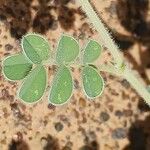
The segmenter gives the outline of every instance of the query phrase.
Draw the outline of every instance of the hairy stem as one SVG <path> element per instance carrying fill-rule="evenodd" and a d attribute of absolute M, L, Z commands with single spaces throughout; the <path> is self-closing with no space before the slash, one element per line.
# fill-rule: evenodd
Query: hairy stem
<path fill-rule="evenodd" d="M 143 83 L 139 81 L 140 80 L 136 78 L 132 70 L 126 69 L 123 75 L 123 76 L 132 86 L 137 92 L 145 101 L 150 107 L 150 94 L 146 88 L 144 87 Z"/>
<path fill-rule="evenodd" d="M 108 48 L 108 49 L 111 53 L 114 59 L 114 61 L 117 65 L 117 67 L 102 67 L 99 68 L 100 70 L 109 72 L 110 73 L 124 77 L 132 86 L 145 101 L 150 107 L 150 94 L 144 86 L 134 75 L 131 70 L 127 67 L 126 66 L 124 70 L 120 75 L 120 68 L 124 61 L 117 46 L 112 39 L 108 31 L 105 27 L 101 20 L 101 19 L 96 13 L 93 9 L 89 1 L 90 0 L 78 0 L 79 4 L 80 2 L 81 7 L 86 14 L 90 21 L 98 32 L 101 40 L 103 42 L 104 46 Z"/>
<path fill-rule="evenodd" d="M 87 0 L 78 0 L 82 7 L 83 11 L 85 11 L 86 14 L 90 21 L 98 32 L 99 32 L 99 35 L 100 39 L 105 47 L 108 48 L 114 58 L 115 63 L 119 66 L 123 63 L 123 60 L 121 55 L 116 44 L 113 41 L 113 40 L 110 35 L 108 31 L 96 13 L 93 9 L 89 1 Z"/>

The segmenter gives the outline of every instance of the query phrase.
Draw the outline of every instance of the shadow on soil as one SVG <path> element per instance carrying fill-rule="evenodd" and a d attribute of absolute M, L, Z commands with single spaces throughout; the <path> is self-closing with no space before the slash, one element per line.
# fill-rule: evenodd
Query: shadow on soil
<path fill-rule="evenodd" d="M 0 3 L 0 20 L 6 23 L 7 28 L 10 30 L 11 36 L 17 39 L 19 39 L 26 33 L 27 33 L 30 28 L 32 28 L 34 32 L 40 33 L 44 34 L 46 32 L 50 29 L 53 30 L 57 29 L 58 23 L 60 24 L 63 29 L 68 30 L 72 28 L 73 28 L 74 23 L 76 10 L 68 7 L 67 4 L 72 0 L 55 0 L 52 4 L 52 0 L 38 0 L 38 4 L 36 6 L 32 6 L 32 4 L 33 0 L 22 0 L 24 1 L 18 0 L 1 0 Z M 53 10 L 57 15 L 58 16 L 54 16 L 52 13 Z M 35 17 L 33 17 L 34 12 L 35 13 Z"/>
<path fill-rule="evenodd" d="M 150 150 L 150 116 L 148 116 L 144 121 L 140 120 L 135 121 L 132 125 L 129 130 L 128 139 L 129 137 L 130 144 L 123 149 L 124 150 Z"/>

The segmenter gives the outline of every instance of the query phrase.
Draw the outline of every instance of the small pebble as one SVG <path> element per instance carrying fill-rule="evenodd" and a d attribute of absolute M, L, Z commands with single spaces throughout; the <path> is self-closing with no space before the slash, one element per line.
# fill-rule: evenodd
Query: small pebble
<path fill-rule="evenodd" d="M 121 82 L 121 85 L 125 87 L 127 90 L 130 86 L 130 85 L 124 78 Z"/>
<path fill-rule="evenodd" d="M 103 122 L 104 122 L 108 121 L 110 117 L 108 113 L 104 112 L 101 112 L 100 116 L 100 120 Z"/>
<path fill-rule="evenodd" d="M 53 104 L 48 104 L 48 109 L 50 109 L 55 110 L 56 106 L 52 105 Z"/>
<path fill-rule="evenodd" d="M 67 146 L 65 146 L 65 148 L 64 146 L 62 150 L 71 150 L 71 148 Z"/>
<path fill-rule="evenodd" d="M 55 125 L 56 132 L 57 131 L 59 132 L 62 131 L 63 127 L 63 124 L 61 122 L 57 122 Z"/>
<path fill-rule="evenodd" d="M 127 134 L 126 130 L 123 128 L 118 128 L 114 130 L 113 130 L 112 134 L 112 138 L 115 139 L 122 139 L 126 138 Z"/>
<path fill-rule="evenodd" d="M 5 46 L 5 50 L 8 51 L 12 50 L 13 48 L 13 46 L 9 44 L 6 44 Z"/>
<path fill-rule="evenodd" d="M 116 116 L 120 118 L 124 115 L 122 111 L 118 110 L 115 111 L 115 116 Z"/>

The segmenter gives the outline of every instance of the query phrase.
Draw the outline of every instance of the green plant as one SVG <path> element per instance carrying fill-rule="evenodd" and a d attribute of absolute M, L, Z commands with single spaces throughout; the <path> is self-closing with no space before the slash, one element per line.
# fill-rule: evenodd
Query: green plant
<path fill-rule="evenodd" d="M 57 65 L 58 69 L 56 74 L 52 82 L 49 97 L 49 102 L 55 105 L 61 105 L 67 102 L 70 98 L 72 94 L 73 90 L 73 82 L 70 67 L 75 64 L 77 58 L 79 54 L 80 50 L 78 42 L 72 37 L 63 34 L 58 43 L 56 54 L 54 58 L 52 58 L 52 54 L 50 52 L 50 48 L 49 44 L 47 40 L 41 36 L 37 34 L 26 34 L 22 39 L 21 44 L 23 52 L 13 56 L 7 57 L 3 62 L 3 72 L 5 77 L 10 80 L 19 80 L 24 79 L 18 95 L 24 102 L 29 103 L 33 103 L 38 101 L 43 95 L 47 85 L 47 66 L 53 65 Z M 103 79 L 99 73 L 99 71 L 105 71 L 118 76 L 125 78 L 136 90 L 146 102 L 146 103 L 150 105 L 150 94 L 146 88 L 139 81 L 134 75 L 128 66 L 124 61 L 117 47 L 101 21 L 91 6 L 88 0 L 77 0 L 81 3 L 82 8 L 86 13 L 94 27 L 95 27 L 100 34 L 100 42 L 109 49 L 114 59 L 109 65 L 100 65 L 98 66 L 94 65 L 94 60 L 95 61 L 99 58 L 102 51 L 102 47 L 97 41 L 91 40 L 86 44 L 85 48 L 81 52 L 80 61 L 78 65 L 81 69 L 82 84 L 85 93 L 88 98 L 93 99 L 101 95 L 103 91 L 104 87 L 104 83 Z"/>
<path fill-rule="evenodd" d="M 72 37 L 66 35 L 62 35 L 58 43 L 56 54 L 53 61 L 50 51 L 50 46 L 47 40 L 40 35 L 36 34 L 27 34 L 22 38 L 21 43 L 22 48 L 23 52 L 15 55 L 14 56 L 10 56 L 4 59 L 2 67 L 3 67 L 3 73 L 6 78 L 13 81 L 20 80 L 24 79 L 21 87 L 19 91 L 18 95 L 20 99 L 27 103 L 32 103 L 36 102 L 41 99 L 43 95 L 46 88 L 47 82 L 47 66 L 53 65 L 57 65 L 58 69 L 56 74 L 52 82 L 52 85 L 50 91 L 49 98 L 49 102 L 55 105 L 61 105 L 67 102 L 70 98 L 72 94 L 73 90 L 73 82 L 70 68 L 75 62 L 80 50 L 78 42 Z M 104 87 L 104 83 L 103 79 L 97 71 L 96 67 L 92 63 L 97 60 L 101 53 L 102 48 L 99 43 L 93 40 L 90 40 L 85 47 L 82 56 L 81 60 L 82 64 L 79 64 L 82 69 L 82 77 L 84 90 L 86 95 L 91 99 L 92 99 L 98 96 L 102 93 Z"/>
<path fill-rule="evenodd" d="M 85 13 L 89 19 L 89 20 L 95 29 L 98 31 L 99 35 L 100 42 L 110 51 L 114 59 L 113 61 L 113 65 L 107 66 L 99 66 L 99 70 L 108 72 L 124 78 L 128 81 L 137 92 L 145 101 L 149 106 L 150 104 L 150 94 L 146 87 L 137 79 L 133 72 L 124 61 L 117 46 L 113 40 L 111 36 L 106 28 L 102 22 L 101 19 L 94 10 L 89 0 L 77 0 L 81 7 L 81 8 Z"/>

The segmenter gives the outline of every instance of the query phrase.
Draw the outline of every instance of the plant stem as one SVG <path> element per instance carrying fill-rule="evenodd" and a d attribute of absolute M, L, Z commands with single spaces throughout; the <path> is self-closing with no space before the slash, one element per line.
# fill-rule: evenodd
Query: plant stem
<path fill-rule="evenodd" d="M 78 0 L 82 7 L 83 11 L 85 11 L 86 14 L 90 21 L 93 25 L 95 28 L 99 33 L 100 40 L 106 48 L 108 48 L 114 58 L 115 63 L 119 66 L 123 63 L 123 59 L 119 51 L 117 46 L 113 41 L 113 40 L 110 35 L 108 29 L 106 29 L 106 28 L 99 17 L 93 9 L 89 1 L 87 0 Z"/>
<path fill-rule="evenodd" d="M 137 92 L 145 101 L 150 107 L 150 94 L 143 84 L 143 83 L 139 81 L 140 80 L 136 78 L 132 70 L 126 69 L 123 75 L 123 76 L 132 86 Z"/>
<path fill-rule="evenodd" d="M 90 21 L 98 32 L 101 40 L 103 42 L 104 46 L 108 48 L 108 49 L 111 53 L 114 59 L 114 62 L 118 65 L 115 67 L 110 67 L 110 68 L 106 66 L 100 67 L 98 68 L 102 71 L 106 71 L 110 73 L 124 77 L 132 86 L 145 101 L 150 107 L 150 94 L 144 86 L 135 76 L 130 69 L 126 66 L 122 73 L 119 71 L 121 71 L 120 68 L 124 61 L 117 46 L 114 42 L 109 34 L 108 30 L 105 27 L 101 20 L 101 19 L 96 13 L 93 9 L 89 1 L 90 0 L 78 0 L 81 5 L 82 8 L 85 12 Z"/>
<path fill-rule="evenodd" d="M 125 70 L 117 70 L 119 69 L 112 65 L 108 66 L 110 65 L 102 65 L 97 68 L 101 71 L 107 72 L 109 73 L 120 77 L 124 77 L 132 86 L 137 92 L 145 101 L 149 106 L 150 104 L 150 94 L 144 86 L 135 76 L 132 70 L 131 70 L 126 67 Z"/>

